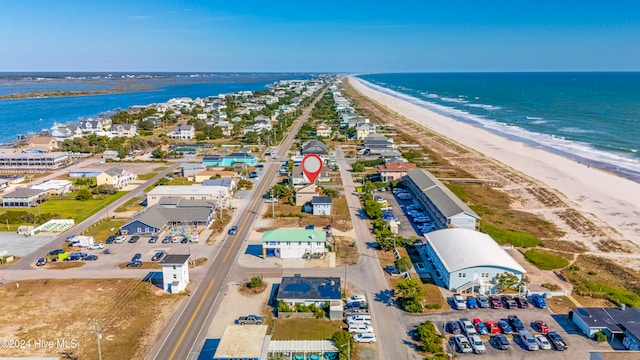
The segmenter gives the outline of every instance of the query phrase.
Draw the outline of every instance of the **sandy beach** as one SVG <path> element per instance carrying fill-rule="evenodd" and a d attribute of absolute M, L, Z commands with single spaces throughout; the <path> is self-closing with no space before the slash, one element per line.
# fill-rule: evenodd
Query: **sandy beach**
<path fill-rule="evenodd" d="M 414 104 L 374 90 L 369 87 L 360 79 L 349 77 L 349 83 L 359 92 L 396 113 L 439 134 L 519 172 L 542 186 L 553 190 L 570 207 L 576 210 L 603 230 L 608 237 L 614 240 L 623 242 L 627 240 L 634 244 L 630 250 L 635 253 L 640 245 L 640 184 L 615 175 L 524 144 L 501 137 L 478 127 L 463 123 L 438 114 Z M 586 244 L 592 251 L 597 249 Z M 580 236 L 580 241 L 589 241 Z M 566 234 L 570 239 L 573 234 Z"/>

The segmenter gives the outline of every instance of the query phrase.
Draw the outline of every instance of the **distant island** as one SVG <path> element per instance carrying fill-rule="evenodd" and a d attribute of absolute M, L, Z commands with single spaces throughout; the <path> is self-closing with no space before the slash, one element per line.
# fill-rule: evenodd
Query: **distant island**
<path fill-rule="evenodd" d="M 108 90 L 57 90 L 37 92 L 33 92 L 19 93 L 0 96 L 0 100 L 12 100 L 31 99 L 44 98 L 65 97 L 86 96 L 103 95 L 125 93 L 144 91 L 148 91 L 148 89 L 110 89 Z"/>

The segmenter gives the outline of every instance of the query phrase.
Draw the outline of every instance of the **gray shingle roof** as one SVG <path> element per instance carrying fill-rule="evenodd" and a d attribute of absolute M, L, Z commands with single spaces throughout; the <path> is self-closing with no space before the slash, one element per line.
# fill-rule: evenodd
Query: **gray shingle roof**
<path fill-rule="evenodd" d="M 332 204 L 332 198 L 328 196 L 313 196 L 311 201 L 312 205 L 331 204 Z"/>
<path fill-rule="evenodd" d="M 478 219 L 481 218 L 436 178 L 432 174 L 427 172 L 422 169 L 417 168 L 409 171 L 407 175 L 425 194 L 438 209 L 447 217 L 453 216 L 461 213 L 465 213 Z"/>

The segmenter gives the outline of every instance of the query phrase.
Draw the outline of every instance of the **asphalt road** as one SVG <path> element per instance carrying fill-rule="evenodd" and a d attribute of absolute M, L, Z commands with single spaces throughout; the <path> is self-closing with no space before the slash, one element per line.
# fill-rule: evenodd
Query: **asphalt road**
<path fill-rule="evenodd" d="M 6 270 L 35 270 L 30 266 L 39 258 L 46 254 L 50 251 L 61 247 L 67 237 L 79 234 L 101 219 L 106 218 L 113 214 L 116 209 L 131 199 L 143 195 L 145 189 L 153 184 L 166 175 L 173 172 L 179 165 L 179 163 L 175 163 L 168 166 L 167 169 L 161 171 L 154 177 L 139 186 L 111 204 L 65 232 L 37 250 L 26 256 L 21 258 L 14 263 L 6 267 Z"/>
<path fill-rule="evenodd" d="M 408 339 L 400 312 L 395 305 L 390 303 L 391 293 L 389 289 L 375 249 L 367 244 L 375 241 L 368 221 L 361 214 L 361 207 L 359 197 L 353 195 L 355 188 L 351 174 L 346 170 L 351 167 L 347 163 L 341 147 L 337 147 L 336 152 L 336 159 L 341 171 L 341 176 L 347 201 L 355 231 L 359 235 L 357 239 L 360 256 L 359 262 L 354 266 L 347 267 L 347 282 L 358 286 L 360 290 L 364 291 L 369 298 L 370 310 L 377 339 L 378 359 L 414 359 L 410 347 L 405 344 L 405 339 Z M 350 289 L 346 290 L 351 293 L 356 293 Z"/>
<path fill-rule="evenodd" d="M 254 185 L 250 198 L 243 209 L 239 209 L 239 216 L 236 221 L 238 232 L 235 236 L 227 236 L 218 254 L 211 262 L 202 282 L 194 289 L 189 298 L 170 321 L 167 328 L 160 338 L 150 356 L 151 359 L 196 359 L 211 319 L 211 314 L 215 313 L 220 305 L 217 300 L 218 296 L 227 282 L 226 279 L 233 266 L 244 241 L 248 237 L 253 223 L 260 212 L 263 201 L 262 196 L 275 180 L 277 167 L 275 163 L 271 162 L 266 165 L 262 175 L 262 179 Z M 307 120 L 316 101 L 324 95 L 323 90 L 292 126 L 287 136 L 280 145 L 278 149 L 279 158 L 284 156 L 292 144 L 295 137 L 303 123 Z"/>

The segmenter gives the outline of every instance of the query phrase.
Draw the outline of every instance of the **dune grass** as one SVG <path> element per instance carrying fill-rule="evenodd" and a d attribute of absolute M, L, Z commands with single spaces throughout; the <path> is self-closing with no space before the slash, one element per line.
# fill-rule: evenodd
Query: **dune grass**
<path fill-rule="evenodd" d="M 545 251 L 537 249 L 532 249 L 527 251 L 526 251 L 524 255 L 526 260 L 537 267 L 542 270 L 551 270 L 563 268 L 569 264 L 568 260 L 567 260 L 562 257 L 552 253 Z"/>

